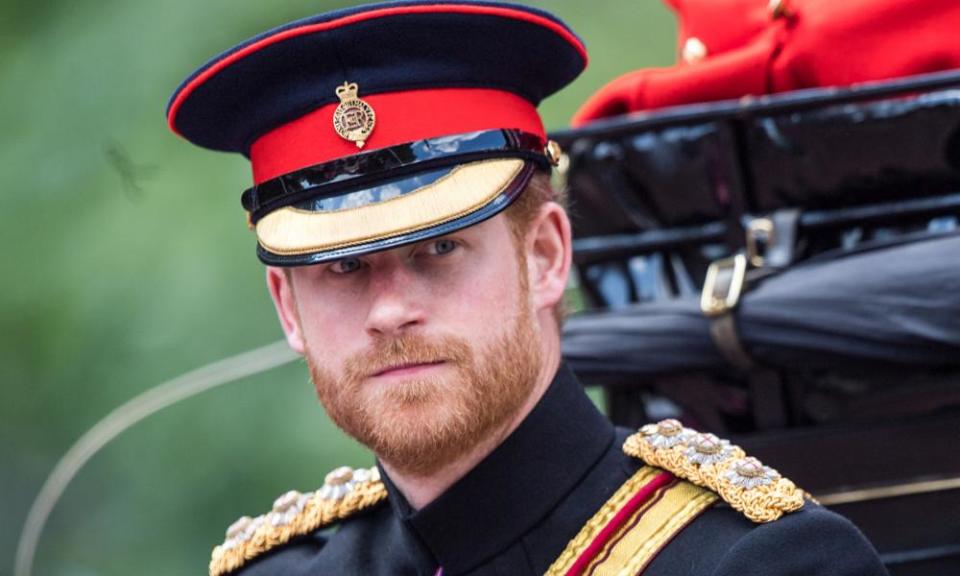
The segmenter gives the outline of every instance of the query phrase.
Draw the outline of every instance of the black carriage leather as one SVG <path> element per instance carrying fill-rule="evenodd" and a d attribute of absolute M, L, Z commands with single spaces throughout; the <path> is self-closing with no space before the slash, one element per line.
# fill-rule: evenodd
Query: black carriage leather
<path fill-rule="evenodd" d="M 938 91 L 918 93 L 925 81 L 891 83 L 891 89 L 847 90 L 826 89 L 739 103 L 721 102 L 638 116 L 628 116 L 553 135 L 570 155 L 569 184 L 575 207 L 574 232 L 577 237 L 631 233 L 641 231 L 728 221 L 744 213 L 765 213 L 784 208 L 835 209 L 960 191 L 960 72 L 936 77 Z M 853 95 L 861 97 L 883 95 L 884 100 L 852 101 Z M 957 89 L 943 89 L 951 80 Z"/>

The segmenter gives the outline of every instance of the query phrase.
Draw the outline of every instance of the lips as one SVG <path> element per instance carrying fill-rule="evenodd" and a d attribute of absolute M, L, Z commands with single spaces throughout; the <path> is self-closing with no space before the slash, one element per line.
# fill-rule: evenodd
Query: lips
<path fill-rule="evenodd" d="M 418 372 L 418 371 L 442 364 L 446 361 L 442 360 L 433 360 L 435 361 L 415 362 L 408 362 L 393 364 L 372 373 L 371 377 L 376 377 L 408 374 Z"/>

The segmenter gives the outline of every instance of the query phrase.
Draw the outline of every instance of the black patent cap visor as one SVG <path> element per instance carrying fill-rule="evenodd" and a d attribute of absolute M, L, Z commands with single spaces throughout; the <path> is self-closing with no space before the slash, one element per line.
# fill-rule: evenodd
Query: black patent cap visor
<path fill-rule="evenodd" d="M 267 181 L 244 192 L 242 202 L 257 233 L 259 259 L 270 266 L 308 265 L 383 250 L 443 235 L 480 222 L 501 212 L 521 193 L 537 168 L 550 168 L 540 137 L 513 130 L 491 130 L 429 139 L 368 152 L 306 168 Z"/>

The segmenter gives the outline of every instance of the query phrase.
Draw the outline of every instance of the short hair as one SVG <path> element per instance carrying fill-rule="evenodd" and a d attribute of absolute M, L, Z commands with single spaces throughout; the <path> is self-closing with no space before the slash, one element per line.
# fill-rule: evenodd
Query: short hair
<path fill-rule="evenodd" d="M 536 171 L 520 195 L 505 211 L 506 215 L 511 226 L 511 230 L 517 239 L 521 239 L 525 237 L 530 224 L 543 204 L 550 202 L 556 202 L 566 209 L 565 195 L 553 187 L 551 179 L 551 174 L 543 171 Z"/>
<path fill-rule="evenodd" d="M 525 263 L 525 257 L 522 251 L 522 246 L 532 222 L 543 205 L 548 202 L 556 202 L 566 211 L 567 207 L 565 189 L 554 187 L 550 173 L 538 170 L 534 173 L 523 192 L 519 196 L 504 212 L 507 218 L 521 264 Z M 555 305 L 553 311 L 558 327 L 562 327 L 563 323 L 568 311 L 563 298 Z"/>

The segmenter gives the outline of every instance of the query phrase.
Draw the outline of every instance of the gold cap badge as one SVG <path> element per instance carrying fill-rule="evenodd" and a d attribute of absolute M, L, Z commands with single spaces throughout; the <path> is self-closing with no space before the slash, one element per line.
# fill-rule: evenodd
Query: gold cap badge
<path fill-rule="evenodd" d="M 333 125 L 338 135 L 347 140 L 355 142 L 358 148 L 362 148 L 375 127 L 376 117 L 373 108 L 364 101 L 358 98 L 358 84 L 346 82 L 336 88 L 336 94 L 341 101 L 334 112 Z"/>

